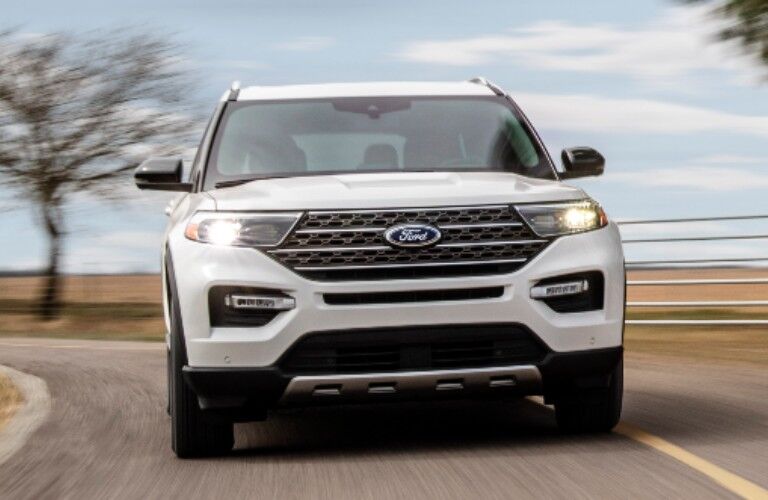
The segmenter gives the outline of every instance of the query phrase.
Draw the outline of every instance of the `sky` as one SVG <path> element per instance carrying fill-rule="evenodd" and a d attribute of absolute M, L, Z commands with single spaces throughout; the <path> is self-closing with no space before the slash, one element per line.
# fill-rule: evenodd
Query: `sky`
<path fill-rule="evenodd" d="M 251 85 L 380 80 L 464 80 L 481 74 L 506 89 L 528 114 L 555 159 L 564 146 L 594 146 L 608 158 L 604 177 L 570 181 L 600 201 L 613 219 L 651 219 L 768 213 L 768 83 L 765 70 L 733 44 L 717 42 L 714 36 L 723 21 L 709 15 L 706 7 L 674 1 L 636 0 L 632 2 L 547 0 L 540 2 L 426 0 L 228 1 L 152 1 L 126 2 L 37 0 L 34 10 L 20 1 L 4 4 L 0 30 L 15 26 L 25 35 L 66 31 L 111 30 L 124 26 L 153 30 L 177 39 L 185 49 L 184 63 L 196 77 L 198 89 L 190 89 L 205 115 L 233 80 Z M 163 209 L 173 194 L 134 192 L 129 185 L 118 186 L 132 194 L 120 204 L 81 197 L 70 203 L 63 270 L 74 273 L 157 271 L 164 220 Z M 33 211 L 9 191 L 0 191 L 0 222 L 7 235 L 0 249 L 0 269 L 33 269 L 43 267 L 47 248 Z M 687 244 L 635 244 L 626 247 L 627 259 L 768 257 L 765 240 Z M 715 234 L 768 234 L 768 222 L 626 227 L 626 237 Z"/>

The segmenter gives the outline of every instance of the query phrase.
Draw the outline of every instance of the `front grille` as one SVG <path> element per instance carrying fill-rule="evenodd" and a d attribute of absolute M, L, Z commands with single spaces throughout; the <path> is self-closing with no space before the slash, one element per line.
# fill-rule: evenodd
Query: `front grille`
<path fill-rule="evenodd" d="M 321 280 L 365 280 L 463 276 L 511 272 L 522 266 L 548 244 L 548 240 L 539 238 L 523 222 L 511 207 L 504 205 L 488 206 L 342 211 L 313 211 L 306 214 L 279 247 L 268 251 L 273 258 L 305 277 Z M 431 224 L 441 230 L 442 238 L 435 246 L 424 248 L 396 248 L 388 245 L 383 236 L 386 229 L 394 225 L 405 223 Z"/>
<path fill-rule="evenodd" d="M 482 325 L 440 325 L 369 329 L 316 333 L 307 335 L 291 348 L 279 365 L 286 373 L 293 374 L 366 373 L 422 370 L 455 369 L 540 363 L 547 351 L 527 328 L 516 324 L 486 324 Z"/>

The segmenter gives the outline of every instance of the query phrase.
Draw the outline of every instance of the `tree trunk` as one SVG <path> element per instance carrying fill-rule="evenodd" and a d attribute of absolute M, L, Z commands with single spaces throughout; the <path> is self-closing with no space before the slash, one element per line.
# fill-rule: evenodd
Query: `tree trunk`
<path fill-rule="evenodd" d="M 49 245 L 48 264 L 45 274 L 44 288 L 42 290 L 41 299 L 39 303 L 39 317 L 45 321 L 56 319 L 59 315 L 61 311 L 61 282 L 59 272 L 59 265 L 61 249 L 62 230 L 61 225 L 61 213 L 58 207 L 43 207 L 43 220 Z"/>

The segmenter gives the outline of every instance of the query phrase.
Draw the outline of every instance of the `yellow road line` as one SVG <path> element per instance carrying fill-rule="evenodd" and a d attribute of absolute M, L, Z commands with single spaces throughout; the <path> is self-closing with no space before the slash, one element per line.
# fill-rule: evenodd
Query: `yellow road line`
<path fill-rule="evenodd" d="M 679 447 L 632 424 L 622 421 L 614 428 L 613 432 L 621 435 L 648 446 L 664 454 L 673 458 L 703 474 L 733 493 L 747 499 L 753 500 L 768 500 L 768 490 L 720 467 Z M 543 404 L 543 398 L 535 396 L 528 399 L 547 408 L 552 408 Z"/>
<path fill-rule="evenodd" d="M 679 461 L 705 475 L 730 491 L 744 498 L 751 499 L 768 499 L 768 491 L 760 486 L 732 473 L 673 444 L 657 436 L 651 434 L 636 426 L 622 421 L 614 430 L 614 432 L 646 445 Z"/>

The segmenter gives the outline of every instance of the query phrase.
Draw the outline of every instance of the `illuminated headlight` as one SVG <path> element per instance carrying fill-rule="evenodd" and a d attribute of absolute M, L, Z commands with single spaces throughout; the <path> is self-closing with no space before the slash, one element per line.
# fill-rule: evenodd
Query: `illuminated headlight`
<path fill-rule="evenodd" d="M 577 233 L 597 229 L 603 227 L 607 224 L 607 217 L 601 207 L 595 202 L 591 200 L 575 202 L 527 205 L 519 205 L 515 207 L 522 217 L 539 236 L 546 237 Z"/>
<path fill-rule="evenodd" d="M 300 217 L 302 213 L 267 213 L 255 214 L 231 212 L 197 212 L 188 223 L 185 230 L 185 236 L 190 240 L 217 245 L 258 247 L 263 246 L 274 246 L 279 244 L 291 230 Z"/>

